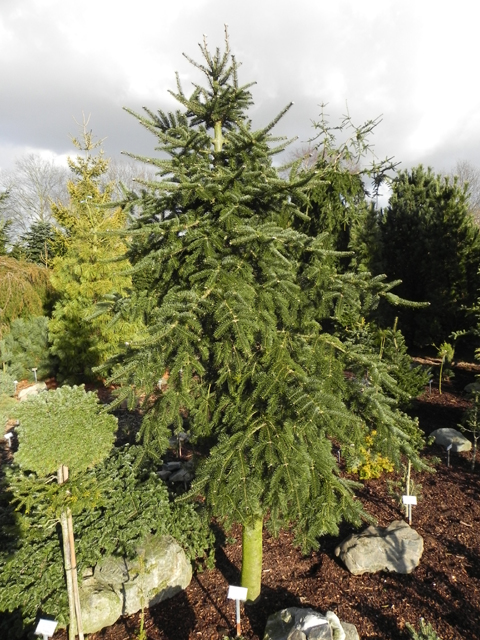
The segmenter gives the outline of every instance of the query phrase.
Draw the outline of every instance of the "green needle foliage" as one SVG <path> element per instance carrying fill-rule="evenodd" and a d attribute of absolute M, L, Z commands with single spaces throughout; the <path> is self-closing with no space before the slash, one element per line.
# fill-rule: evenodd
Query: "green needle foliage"
<path fill-rule="evenodd" d="M 375 448 L 397 464 L 402 452 L 414 458 L 421 441 L 416 423 L 399 411 L 393 390 L 397 385 L 377 350 L 358 340 L 358 329 L 382 298 L 400 304 L 384 277 L 372 278 L 368 272 L 343 271 L 337 264 L 345 254 L 335 250 L 327 232 L 310 223 L 309 186 L 327 180 L 335 170 L 331 164 L 300 172 L 295 165 L 288 179 L 281 179 L 271 160 L 287 144 L 270 133 L 287 108 L 263 129 L 253 130 L 247 110 L 253 104 L 248 85 L 238 84 L 238 63 L 227 49 L 211 54 L 204 43 L 200 47 L 204 62 L 191 64 L 205 76 L 205 86 L 196 85 L 188 96 L 178 80 L 174 96 L 182 109 L 171 113 L 146 111 L 146 115 L 133 114 L 157 139 L 158 158 L 139 158 L 157 167 L 157 180 L 145 183 L 142 193 L 129 193 L 124 206 L 136 219 L 129 251 L 137 292 L 118 304 L 123 313 L 142 314 L 149 326 L 149 338 L 131 344 L 128 352 L 117 359 L 118 368 L 112 380 L 123 383 L 125 396 L 131 389 L 146 396 L 141 440 L 146 454 L 160 459 L 173 431 L 189 429 L 204 451 L 190 496 L 202 495 L 213 513 L 228 523 L 242 523 L 249 550 L 244 554 L 242 579 L 252 601 L 260 592 L 260 574 L 250 569 L 261 562 L 261 532 L 264 519 L 273 531 L 291 526 L 305 551 L 318 545 L 318 536 L 336 533 L 343 518 L 359 525 L 363 510 L 353 494 L 354 485 L 340 475 L 332 445 L 360 447 L 371 430 L 376 429 Z"/>
<path fill-rule="evenodd" d="M 68 620 L 68 606 L 59 535 L 59 514 L 66 504 L 72 509 L 79 576 L 88 567 L 92 567 L 107 554 L 132 556 L 141 540 L 149 533 L 168 534 L 176 538 L 192 560 L 208 561 L 212 546 L 212 535 L 202 512 L 190 504 L 175 505 L 170 501 L 166 487 L 151 467 L 135 464 L 137 457 L 133 448 L 126 447 L 115 451 L 100 465 L 79 474 L 67 483 L 71 496 L 65 496 L 65 487 L 31 473 L 25 474 L 15 465 L 1 484 L 0 501 L 0 637 L 5 638 L 24 638 L 26 630 L 32 625 L 39 611 L 52 615 L 64 625 Z"/>
<path fill-rule="evenodd" d="M 13 375 L 2 370 L 0 370 L 0 394 L 5 395 L 9 397 L 13 397 L 15 393 L 15 380 Z"/>
<path fill-rule="evenodd" d="M 405 625 L 410 635 L 413 640 L 442 640 L 435 631 L 431 624 L 423 619 L 420 619 L 418 630 L 418 632 L 408 621 Z"/>
<path fill-rule="evenodd" d="M 57 252 L 58 248 L 57 243 L 58 231 L 56 232 L 55 228 L 51 222 L 37 221 L 32 224 L 27 232 L 20 237 L 20 244 L 15 248 L 20 252 L 24 254 L 26 260 L 47 267 L 51 266 L 51 263 Z"/>
<path fill-rule="evenodd" d="M 72 476 L 102 461 L 111 451 L 117 426 L 117 418 L 102 411 L 97 395 L 92 392 L 85 392 L 84 387 L 72 387 L 64 386 L 53 391 L 39 394 L 19 404 L 14 416 L 21 422 L 18 427 L 19 447 L 14 459 L 24 471 L 32 471 L 43 477 L 56 473 L 61 465 L 67 466 Z"/>
<path fill-rule="evenodd" d="M 120 273 L 129 265 L 121 259 L 125 251 L 125 245 L 117 232 L 125 228 L 126 219 L 121 209 L 109 207 L 113 185 L 101 186 L 101 180 L 108 168 L 108 162 L 101 152 L 95 155 L 94 151 L 100 144 L 86 128 L 86 122 L 82 139 L 73 142 L 85 155 L 69 160 L 69 165 L 74 177 L 67 185 L 70 198 L 68 205 L 52 205 L 52 211 L 58 223 L 64 231 L 63 242 L 63 254 L 54 260 L 51 281 L 57 295 L 57 300 L 49 326 L 52 353 L 58 358 L 58 379 L 74 383 L 97 378 L 92 369 L 102 364 L 136 333 L 136 328 L 122 319 L 112 329 L 111 314 L 94 315 L 96 303 L 114 293 L 125 294 L 131 286 L 130 277 Z"/>
<path fill-rule="evenodd" d="M 472 460 L 471 465 L 471 469 L 473 472 L 475 468 L 478 445 L 478 441 L 480 437 L 480 394 L 477 390 L 470 393 L 471 405 L 465 412 L 463 418 L 463 424 L 459 425 L 462 431 L 471 433 L 473 438 Z"/>
<path fill-rule="evenodd" d="M 32 368 L 37 368 L 37 378 L 41 380 L 49 376 L 53 369 L 53 362 L 49 352 L 48 339 L 48 319 L 44 316 L 27 318 L 26 320 L 19 318 L 12 322 L 10 331 L 0 343 L 0 359 L 9 372 L 18 380 L 33 379 Z"/>
<path fill-rule="evenodd" d="M 4 256 L 8 253 L 9 233 L 9 229 L 11 226 L 11 221 L 7 219 L 2 219 L 0 216 L 0 256 Z M 1 204 L 2 200 L 1 195 L 5 195 L 0 193 L 0 213 L 1 211 Z"/>
<path fill-rule="evenodd" d="M 12 411 L 16 405 L 17 401 L 12 397 L 14 396 L 16 387 L 14 377 L 8 373 L 0 370 L 0 429 L 2 434 L 4 428 L 12 413 Z"/>
<path fill-rule="evenodd" d="M 421 345 L 437 344 L 447 339 L 453 331 L 472 329 L 475 318 L 468 313 L 475 305 L 480 284 L 479 272 L 480 258 L 480 231 L 469 211 L 467 192 L 454 180 L 435 175 L 431 169 L 425 170 L 421 165 L 410 170 L 401 171 L 392 183 L 392 195 L 380 221 L 383 268 L 391 277 L 400 279 L 399 294 L 410 300 L 429 302 L 429 308 L 413 312 L 409 309 L 402 309 L 398 311 L 401 326 L 409 342 Z"/>

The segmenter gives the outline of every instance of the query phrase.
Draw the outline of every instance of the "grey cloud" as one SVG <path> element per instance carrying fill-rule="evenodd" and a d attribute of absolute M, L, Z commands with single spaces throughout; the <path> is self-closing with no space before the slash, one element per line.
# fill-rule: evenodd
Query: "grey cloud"
<path fill-rule="evenodd" d="M 438 140 L 428 152 L 413 151 L 412 139 L 424 114 L 432 110 L 432 104 L 418 99 L 425 76 L 434 64 L 435 48 L 430 61 L 421 59 L 421 44 L 430 36 L 434 47 L 450 46 L 459 63 L 474 64 L 463 59 L 463 52 L 435 37 L 432 26 L 413 0 L 386 3 L 379 0 L 324 2 L 317 0 L 244 0 L 241 4 L 218 0 L 178 1 L 171 9 L 150 0 L 139 0 L 122 14 L 120 9 L 104 22 L 87 46 L 78 47 L 70 36 L 68 19 L 72 10 L 86 12 L 92 22 L 96 20 L 94 1 L 84 0 L 80 8 L 65 2 L 22 0 L 20 11 L 18 0 L 2 0 L 0 23 L 9 40 L 8 48 L 0 43 L 0 74 L 2 78 L 2 99 L 0 103 L 0 159 L 6 156 L 1 149 L 26 146 L 64 153 L 71 149 L 69 134 L 77 133 L 73 118 L 81 119 L 82 111 L 91 115 L 91 126 L 98 137 L 106 137 L 105 152 L 116 157 L 122 150 L 152 155 L 156 140 L 122 109 L 123 105 L 140 112 L 143 105 L 155 110 L 173 107 L 167 88 L 175 88 L 175 70 L 181 73 L 186 91 L 190 80 L 201 79 L 181 55 L 183 51 L 195 59 L 201 58 L 197 44 L 206 32 L 210 47 L 223 46 L 224 23 L 228 23 L 232 50 L 241 62 L 240 82 L 258 81 L 252 92 L 256 102 L 251 115 L 255 126 L 265 126 L 290 100 L 296 103 L 277 127 L 277 135 L 299 136 L 299 146 L 312 136 L 311 121 L 318 119 L 321 103 L 328 103 L 327 111 L 334 126 L 348 109 L 355 123 L 384 116 L 372 139 L 378 156 L 393 155 L 406 166 L 428 159 L 434 165 L 465 157 L 480 165 L 480 123 L 475 120 L 474 105 L 471 119 L 459 124 L 447 141 Z M 147 69 L 144 87 L 134 87 L 126 61 L 132 61 L 139 73 Z M 111 51 L 119 53 L 104 58 L 98 48 L 98 33 L 110 43 Z M 448 80 L 458 95 L 463 87 L 452 78 Z M 141 42 L 132 38 L 141 30 Z"/>

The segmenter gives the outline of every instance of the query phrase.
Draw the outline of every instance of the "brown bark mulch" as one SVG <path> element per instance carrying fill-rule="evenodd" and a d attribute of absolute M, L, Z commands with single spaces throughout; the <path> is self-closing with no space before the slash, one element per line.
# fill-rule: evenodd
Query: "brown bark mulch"
<path fill-rule="evenodd" d="M 410 575 L 383 573 L 352 576 L 334 555 L 334 547 L 351 532 L 346 526 L 339 538 L 323 539 L 320 550 L 306 557 L 293 547 L 289 533 L 282 533 L 277 540 L 265 534 L 262 593 L 259 603 L 244 608 L 242 614 L 242 634 L 252 640 L 261 639 L 269 615 L 283 608 L 293 606 L 311 607 L 322 612 L 333 610 L 342 620 L 355 624 L 362 639 L 393 640 L 411 637 L 404 629 L 406 620 L 416 626 L 421 616 L 430 622 L 443 640 L 480 639 L 480 475 L 469 471 L 470 462 L 462 453 L 453 457 L 449 469 L 443 462 L 433 474 L 421 474 L 422 499 L 414 509 L 412 525 L 424 539 L 424 553 L 419 567 Z M 227 635 L 234 636 L 235 616 L 234 602 L 226 599 L 228 584 L 239 584 L 241 560 L 240 531 L 236 529 L 233 534 L 236 541 L 218 548 L 216 569 L 196 574 L 188 588 L 179 595 L 156 606 L 146 613 L 146 628 L 149 640 L 220 640 Z M 366 482 L 359 496 L 368 512 L 376 517 L 379 525 L 386 526 L 393 520 L 403 517 L 398 501 L 390 495 L 384 478 Z M 90 636 L 90 640 L 131 640 L 139 628 L 139 615 L 122 620 L 108 629 Z"/>

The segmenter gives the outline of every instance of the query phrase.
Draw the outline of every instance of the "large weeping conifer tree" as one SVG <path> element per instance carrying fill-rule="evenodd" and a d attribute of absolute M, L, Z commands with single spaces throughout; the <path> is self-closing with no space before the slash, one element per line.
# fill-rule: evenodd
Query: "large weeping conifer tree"
<path fill-rule="evenodd" d="M 149 339 L 131 345 L 119 359 L 116 377 L 128 389 L 146 393 L 146 412 L 140 436 L 146 453 L 161 458 L 173 430 L 189 429 L 206 454 L 199 462 L 190 495 L 202 495 L 215 516 L 243 526 L 242 584 L 248 588 L 248 600 L 255 600 L 260 593 L 263 526 L 292 528 L 304 550 L 317 546 L 319 535 L 338 532 L 339 521 L 361 522 L 362 511 L 351 484 L 339 473 L 335 446 L 353 450 L 376 428 L 375 446 L 391 459 L 398 461 L 402 452 L 412 456 L 419 440 L 416 425 L 398 410 L 389 393 L 395 385 L 386 364 L 356 337 L 369 309 L 383 296 L 397 301 L 382 278 L 372 279 L 367 272 L 342 274 L 336 267 L 336 255 L 324 234 L 308 235 L 295 220 L 308 221 L 308 184 L 323 177 L 315 169 L 292 173 L 289 179 L 280 178 L 271 160 L 286 144 L 271 136 L 271 130 L 288 107 L 264 129 L 253 130 L 248 113 L 252 100 L 249 87 L 238 84 L 236 59 L 230 53 L 227 39 L 225 52 L 210 53 L 205 43 L 200 46 L 203 63 L 189 62 L 204 75 L 206 85 L 196 85 L 188 97 L 178 81 L 174 96 L 181 108 L 173 113 L 145 111 L 146 115 L 133 114 L 156 137 L 160 158 L 138 158 L 157 167 L 157 181 L 145 183 L 141 194 L 129 193 L 124 204 L 136 219 L 129 251 L 136 294 L 120 301 L 121 312 L 142 313 L 150 329 Z"/>

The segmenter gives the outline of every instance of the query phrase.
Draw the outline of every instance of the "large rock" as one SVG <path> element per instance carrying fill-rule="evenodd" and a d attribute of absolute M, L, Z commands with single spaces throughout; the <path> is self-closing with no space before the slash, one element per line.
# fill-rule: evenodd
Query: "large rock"
<path fill-rule="evenodd" d="M 113 625 L 122 614 L 123 606 L 122 598 L 115 590 L 110 587 L 104 586 L 90 580 L 85 583 L 81 584 L 79 588 L 81 605 L 83 630 L 87 634 L 94 633 L 105 627 Z"/>
<path fill-rule="evenodd" d="M 340 557 L 350 572 L 355 575 L 384 571 L 395 572 L 405 574 L 412 572 L 418 565 L 423 552 L 423 538 L 404 521 L 394 521 L 386 528 L 370 526 L 360 534 L 352 534 L 335 549 L 335 555 Z"/>
<path fill-rule="evenodd" d="M 359 640 L 359 636 L 355 626 L 341 621 L 334 613 L 329 611 L 325 615 L 312 609 L 306 608 L 291 607 L 275 613 L 268 618 L 263 640 Z"/>
<path fill-rule="evenodd" d="M 80 585 L 80 594 L 82 609 L 82 618 L 85 633 L 93 633 L 112 624 L 122 615 L 129 615 L 171 597 L 189 585 L 192 575 L 191 565 L 184 552 L 175 540 L 168 536 L 149 536 L 137 550 L 137 556 L 132 560 L 120 557 L 107 556 L 96 566 L 92 576 L 85 579 Z"/>
<path fill-rule="evenodd" d="M 472 443 L 460 432 L 452 428 L 441 428 L 432 432 L 431 434 L 435 439 L 435 443 L 446 448 L 451 444 L 452 446 L 451 452 L 471 451 Z"/>
<path fill-rule="evenodd" d="M 36 395 L 41 392 L 47 391 L 47 386 L 45 382 L 39 382 L 25 388 L 18 392 L 18 397 L 17 395 L 19 401 L 23 401 L 27 398 Z"/>

